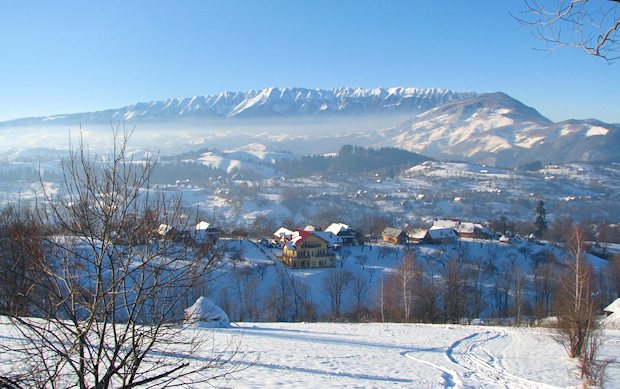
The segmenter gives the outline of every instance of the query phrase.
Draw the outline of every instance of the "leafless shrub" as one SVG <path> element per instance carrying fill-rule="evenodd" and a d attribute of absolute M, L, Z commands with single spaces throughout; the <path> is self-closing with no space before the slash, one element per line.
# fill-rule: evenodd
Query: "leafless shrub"
<path fill-rule="evenodd" d="M 130 133 L 117 128 L 114 132 L 114 145 L 110 156 L 91 156 L 83 140 L 63 164 L 64 175 L 59 193 L 53 193 L 43 188 L 43 201 L 36 210 L 37 217 L 17 225 L 29 233 L 18 240 L 18 248 L 28 254 L 28 265 L 13 269 L 29 288 L 16 288 L 20 308 L 4 309 L 22 340 L 2 345 L 4 349 L 17 355 L 11 374 L 20 374 L 24 386 L 47 387 L 88 387 L 187 386 L 228 375 L 240 369 L 235 345 L 203 358 L 205 344 L 213 342 L 211 331 L 189 330 L 183 320 L 184 309 L 196 301 L 206 274 L 218 263 L 216 251 L 198 256 L 190 237 L 177 233 L 177 239 L 160 239 L 154 231 L 161 223 L 182 230 L 189 218 L 178 197 L 171 198 L 150 190 L 149 179 L 155 166 L 155 157 L 147 155 L 143 160 L 133 161 L 127 149 Z"/>

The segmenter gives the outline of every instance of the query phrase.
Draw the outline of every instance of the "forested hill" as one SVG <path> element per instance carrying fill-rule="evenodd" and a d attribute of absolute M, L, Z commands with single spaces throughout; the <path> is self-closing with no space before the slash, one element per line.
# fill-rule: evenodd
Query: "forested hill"
<path fill-rule="evenodd" d="M 295 177 L 300 177 L 316 175 L 329 175 L 368 174 L 379 173 L 383 175 L 393 176 L 403 169 L 432 159 L 431 158 L 415 153 L 392 147 L 372 148 L 345 145 L 334 155 L 312 155 L 293 160 L 279 160 L 274 165 L 275 169 L 288 176 Z"/>

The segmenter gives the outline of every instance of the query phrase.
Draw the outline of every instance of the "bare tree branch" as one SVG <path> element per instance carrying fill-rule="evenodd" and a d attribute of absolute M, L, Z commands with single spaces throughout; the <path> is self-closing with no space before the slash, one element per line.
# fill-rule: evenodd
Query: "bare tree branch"
<path fill-rule="evenodd" d="M 617 34 L 620 29 L 620 0 L 595 1 L 591 0 L 559 0 L 555 1 L 523 0 L 527 9 L 518 16 L 514 16 L 520 23 L 533 29 L 534 35 L 546 43 L 546 50 L 554 50 L 561 47 L 575 47 L 583 50 L 591 55 L 602 58 L 611 63 L 620 59 L 620 49 Z"/>

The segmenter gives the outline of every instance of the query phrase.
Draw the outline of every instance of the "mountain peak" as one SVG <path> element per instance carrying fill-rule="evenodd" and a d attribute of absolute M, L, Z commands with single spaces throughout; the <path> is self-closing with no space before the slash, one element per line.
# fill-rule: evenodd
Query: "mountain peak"
<path fill-rule="evenodd" d="M 314 115 L 332 115 L 402 113 L 414 115 L 448 102 L 474 96 L 474 93 L 460 93 L 445 89 L 429 88 L 430 89 L 397 87 L 387 88 L 354 88 L 346 87 L 330 89 L 310 89 L 298 87 L 288 88 L 268 87 L 268 88 L 243 92 L 227 91 L 214 95 L 198 96 L 179 98 L 169 98 L 164 100 L 138 103 L 120 108 L 94 112 L 73 114 L 43 118 L 33 118 L 13 120 L 9 123 L 28 121 L 33 125 L 46 120 L 54 120 L 56 124 L 94 123 L 105 123 L 111 120 L 127 120 L 131 121 L 150 120 L 183 116 L 197 116 L 230 118 L 239 117 L 254 117 Z"/>

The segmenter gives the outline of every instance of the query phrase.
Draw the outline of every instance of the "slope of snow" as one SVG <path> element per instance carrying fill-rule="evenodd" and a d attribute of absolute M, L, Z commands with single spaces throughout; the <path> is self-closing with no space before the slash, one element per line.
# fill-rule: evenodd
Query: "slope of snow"
<path fill-rule="evenodd" d="M 291 153 L 277 152 L 269 151 L 266 145 L 258 143 L 251 143 L 235 149 L 225 150 L 226 155 L 237 159 L 252 161 L 255 160 L 272 163 L 279 160 L 298 159 L 299 156 Z"/>
<path fill-rule="evenodd" d="M 450 154 L 470 157 L 483 152 L 494 153 L 512 148 L 515 143 L 515 139 L 520 132 L 546 125 L 551 122 L 536 111 L 501 93 L 496 93 L 478 96 L 446 104 L 430 110 L 395 128 L 382 131 L 383 136 L 393 138 L 386 144 L 392 144 L 398 147 L 432 156 L 439 156 L 443 154 Z M 521 139 L 521 144 L 526 140 Z"/>
<path fill-rule="evenodd" d="M 589 140 L 587 144 L 582 140 L 594 137 L 607 136 L 610 142 L 617 142 L 615 126 L 591 119 L 585 120 L 570 120 L 559 123 L 553 123 L 535 110 L 502 93 L 491 93 L 449 102 L 429 110 L 395 127 L 378 131 L 384 139 L 382 144 L 393 146 L 416 152 L 436 158 L 452 157 L 469 159 L 477 162 L 505 166 L 517 165 L 519 160 L 561 163 L 600 158 L 604 160 L 616 157 L 612 154 L 613 146 L 607 148 L 601 145 L 599 140 Z"/>
<path fill-rule="evenodd" d="M 608 134 L 609 130 L 606 128 L 595 126 L 593 126 L 587 130 L 586 135 L 587 137 L 594 136 L 603 136 Z"/>
<path fill-rule="evenodd" d="M 219 155 L 213 152 L 207 152 L 202 154 L 198 159 L 199 162 L 207 166 L 226 171 L 227 173 L 244 172 L 248 172 L 263 177 L 274 176 L 274 170 L 256 163 L 257 162 L 261 162 L 261 160 L 250 154 L 243 152 L 234 152 L 229 154 Z"/>
<path fill-rule="evenodd" d="M 214 339 L 196 354 L 195 364 L 208 359 L 213 351 L 222 351 L 239 344 L 240 353 L 232 359 L 247 369 L 225 378 L 194 386 L 198 388 L 229 387 L 275 388 L 280 387 L 311 388 L 323 387 L 338 388 L 363 387 L 386 388 L 550 388 L 580 387 L 575 361 L 566 358 L 564 349 L 552 340 L 544 329 L 468 326 L 379 323 L 362 324 L 302 323 L 236 323 L 234 328 L 206 329 L 202 328 L 188 329 L 188 337 L 212 331 Z M 620 331 L 607 331 L 608 341 L 603 347 L 603 357 L 612 357 L 620 354 Z M 620 366 L 612 363 L 608 369 L 607 388 L 620 386 Z M 11 354 L 0 355 L 0 373 L 13 372 L 21 367 L 11 365 Z M 0 324 L 0 334 L 6 342 L 15 342 L 15 337 L 7 324 Z M 175 349 L 171 349 L 169 358 L 173 361 Z"/>

